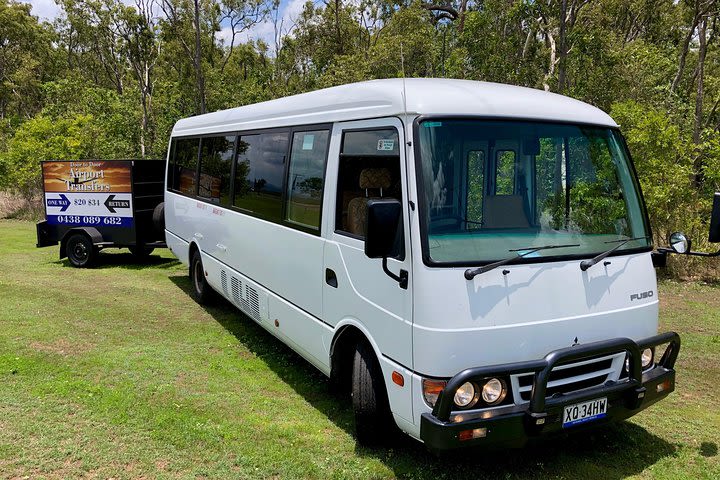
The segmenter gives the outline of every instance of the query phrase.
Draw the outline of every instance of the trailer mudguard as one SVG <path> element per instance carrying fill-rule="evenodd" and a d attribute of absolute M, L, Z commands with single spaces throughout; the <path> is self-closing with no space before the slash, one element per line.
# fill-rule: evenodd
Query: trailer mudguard
<path fill-rule="evenodd" d="M 104 241 L 102 234 L 94 227 L 77 227 L 71 229 L 66 232 L 61 241 L 60 246 L 60 254 L 59 258 L 62 259 L 68 257 L 65 253 L 67 239 L 72 235 L 79 232 L 85 233 L 91 240 L 94 245 L 101 245 Z"/>
<path fill-rule="evenodd" d="M 48 224 L 47 219 L 36 223 L 36 232 L 37 240 L 36 247 L 39 248 L 48 246 L 57 245 L 58 242 L 54 234 L 54 228 Z"/>

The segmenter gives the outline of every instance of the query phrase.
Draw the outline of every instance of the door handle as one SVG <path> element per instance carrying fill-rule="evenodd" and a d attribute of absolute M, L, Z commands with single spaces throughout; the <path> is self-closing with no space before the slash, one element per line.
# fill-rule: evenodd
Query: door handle
<path fill-rule="evenodd" d="M 228 249 L 227 248 L 225 245 L 221 244 L 218 243 L 217 245 L 216 243 L 216 247 L 220 250 L 224 252 Z"/>
<path fill-rule="evenodd" d="M 325 280 L 328 285 L 334 288 L 338 288 L 338 284 L 337 277 L 335 273 L 332 269 L 326 268 L 325 273 Z"/>
<path fill-rule="evenodd" d="M 195 237 L 198 239 L 202 239 L 204 238 L 202 234 L 200 233 L 195 233 L 194 236 Z"/>

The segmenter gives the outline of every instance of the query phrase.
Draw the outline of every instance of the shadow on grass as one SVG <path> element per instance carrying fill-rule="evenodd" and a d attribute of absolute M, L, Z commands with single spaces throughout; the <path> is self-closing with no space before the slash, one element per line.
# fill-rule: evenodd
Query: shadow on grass
<path fill-rule="evenodd" d="M 157 254 L 151 254 L 146 257 L 138 257 L 127 251 L 121 251 L 116 253 L 100 252 L 97 257 L 95 263 L 91 268 L 96 269 L 120 268 L 132 270 L 141 270 L 147 268 L 160 268 L 160 269 L 173 267 L 179 264 L 179 260 L 173 257 L 164 257 Z M 63 265 L 70 268 L 75 268 L 70 264 L 69 259 L 65 258 L 52 263 Z"/>
<path fill-rule="evenodd" d="M 372 449 L 356 446 L 356 454 L 361 457 L 374 458 L 390 468 L 397 477 L 418 479 L 461 478 L 523 479 L 552 477 L 615 480 L 638 474 L 664 457 L 674 456 L 676 450 L 674 446 L 637 425 L 627 422 L 621 422 L 589 431 L 540 439 L 521 449 L 495 450 L 490 451 L 474 449 L 451 452 L 438 457 L 432 454 L 419 442 L 405 435 L 397 435 L 387 447 Z M 329 385 L 327 378 L 305 360 L 228 302 L 220 298 L 215 306 L 203 308 L 224 328 L 271 369 L 284 382 L 336 425 L 350 434 L 354 434 L 354 422 L 350 400 L 330 393 L 329 388 L 317 388 L 321 384 Z M 188 296 L 192 288 L 188 276 L 173 276 L 169 279 Z M 707 453 L 714 453 L 712 447 L 708 446 L 704 449 Z"/>

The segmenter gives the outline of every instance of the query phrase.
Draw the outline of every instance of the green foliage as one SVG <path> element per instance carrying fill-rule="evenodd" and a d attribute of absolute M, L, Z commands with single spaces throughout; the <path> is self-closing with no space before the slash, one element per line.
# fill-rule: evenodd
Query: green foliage
<path fill-rule="evenodd" d="M 30 197 L 38 190 L 40 179 L 40 160 L 64 160 L 82 158 L 103 158 L 108 152 L 99 137 L 98 128 L 92 115 L 78 115 L 71 119 L 55 119 L 45 116 L 37 116 L 22 125 L 9 142 L 7 152 L 0 154 L 0 167 L 3 173 L 0 179 L 3 188 L 20 192 L 23 196 Z"/>
<path fill-rule="evenodd" d="M 693 218 L 697 218 L 698 212 L 695 207 L 699 198 L 690 185 L 692 169 L 692 156 L 687 154 L 693 149 L 691 142 L 664 112 L 631 101 L 614 104 L 611 111 L 612 116 L 620 124 L 631 152 L 640 180 L 656 242 L 662 244 L 671 231 L 686 229 Z"/>
<path fill-rule="evenodd" d="M 31 117 L 40 109 L 42 100 L 41 91 L 42 83 L 56 73 L 55 67 L 58 54 L 52 49 L 53 31 L 40 23 L 30 15 L 30 5 L 1 0 L 0 5 L 0 119 L 14 116 L 24 119 Z"/>

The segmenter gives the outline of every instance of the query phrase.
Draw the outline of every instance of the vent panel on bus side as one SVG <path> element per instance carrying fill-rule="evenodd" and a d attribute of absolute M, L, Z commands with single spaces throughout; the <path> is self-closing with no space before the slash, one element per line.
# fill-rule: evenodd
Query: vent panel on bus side
<path fill-rule="evenodd" d="M 221 270 L 221 281 L 223 292 L 226 298 L 228 297 L 227 279 L 227 275 L 225 270 Z"/>
<path fill-rule="evenodd" d="M 267 320 L 267 295 L 252 286 L 246 281 L 244 282 L 231 274 L 230 279 L 230 289 L 228 290 L 227 280 L 228 274 L 225 270 L 221 270 L 221 280 L 223 292 L 227 298 L 239 308 L 244 313 L 253 319 L 259 322 L 263 320 Z"/>

